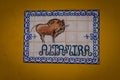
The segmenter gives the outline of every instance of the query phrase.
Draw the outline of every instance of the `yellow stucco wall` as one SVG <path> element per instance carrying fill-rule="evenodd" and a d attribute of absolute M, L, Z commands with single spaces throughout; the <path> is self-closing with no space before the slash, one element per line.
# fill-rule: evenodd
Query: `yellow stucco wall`
<path fill-rule="evenodd" d="M 120 7 L 119 9 L 120 4 L 119 0 L 107 0 L 109 1 L 103 0 L 53 0 L 0 0 L 0 80 L 119 80 L 120 78 L 120 41 L 120 12 Z M 68 10 L 73 9 L 71 10 L 76 9 L 76 10 L 83 9 L 100 9 L 100 63 L 99 65 L 77 64 L 44 64 L 28 63 L 24 63 L 23 60 L 23 40 L 24 20 L 24 11 L 27 10 L 64 10 L 66 9 Z"/>

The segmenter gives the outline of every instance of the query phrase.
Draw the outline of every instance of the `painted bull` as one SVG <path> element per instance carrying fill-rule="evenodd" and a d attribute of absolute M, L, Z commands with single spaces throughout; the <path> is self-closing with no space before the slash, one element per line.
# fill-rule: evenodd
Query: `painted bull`
<path fill-rule="evenodd" d="M 54 44 L 55 40 L 55 39 L 57 36 L 65 31 L 65 27 L 69 26 L 67 24 L 66 26 L 64 20 L 56 19 L 52 19 L 47 22 L 49 23 L 43 24 L 39 24 L 35 25 L 32 29 L 35 27 L 36 28 L 36 32 L 40 35 L 40 38 L 44 44 L 45 42 L 44 37 L 46 36 L 44 35 L 48 35 L 52 36 L 52 40 Z"/>

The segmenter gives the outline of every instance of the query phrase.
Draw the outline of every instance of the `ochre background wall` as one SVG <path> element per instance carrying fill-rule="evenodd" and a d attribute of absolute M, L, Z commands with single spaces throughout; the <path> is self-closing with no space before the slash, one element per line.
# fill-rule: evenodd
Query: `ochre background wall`
<path fill-rule="evenodd" d="M 102 0 L 52 0 L 4 0 L 0 0 L 0 80 L 120 80 L 120 46 L 120 17 L 120 2 L 115 0 L 108 0 L 110 1 Z M 96 65 L 92 65 L 76 64 L 44 64 L 28 63 L 24 63 L 23 60 L 23 40 L 24 20 L 24 11 L 27 10 L 63 10 L 65 9 L 70 10 L 70 9 L 74 9 L 78 10 L 81 9 L 100 9 L 100 64 Z"/>

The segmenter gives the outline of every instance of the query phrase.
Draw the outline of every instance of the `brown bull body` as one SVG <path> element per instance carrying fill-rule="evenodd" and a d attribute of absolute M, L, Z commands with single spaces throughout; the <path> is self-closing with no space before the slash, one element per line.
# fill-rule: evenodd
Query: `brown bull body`
<path fill-rule="evenodd" d="M 45 35 L 49 35 L 52 36 L 53 42 L 55 42 L 55 38 L 60 34 L 63 32 L 64 32 L 65 28 L 65 25 L 64 20 L 54 19 L 50 19 L 52 20 L 49 20 L 47 24 L 38 24 L 34 27 L 36 27 L 36 31 L 40 36 L 40 38 L 44 44 L 45 41 L 44 40 Z"/>

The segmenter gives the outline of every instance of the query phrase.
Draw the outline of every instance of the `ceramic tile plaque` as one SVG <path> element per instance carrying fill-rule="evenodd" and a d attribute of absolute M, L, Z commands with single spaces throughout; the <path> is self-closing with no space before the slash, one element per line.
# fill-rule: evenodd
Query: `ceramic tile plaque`
<path fill-rule="evenodd" d="M 47 11 L 39 10 L 37 11 L 25 11 L 24 14 L 24 54 L 23 58 L 24 62 L 41 63 L 48 63 L 61 64 L 59 63 L 66 64 L 99 64 L 99 58 L 100 56 L 99 51 L 100 43 L 99 45 L 99 40 L 100 20 L 99 22 L 100 16 L 100 11 L 98 10 L 59 10 Z"/>

